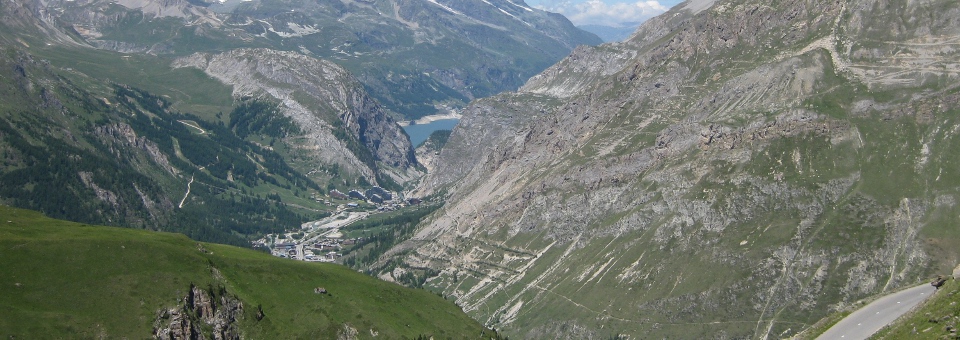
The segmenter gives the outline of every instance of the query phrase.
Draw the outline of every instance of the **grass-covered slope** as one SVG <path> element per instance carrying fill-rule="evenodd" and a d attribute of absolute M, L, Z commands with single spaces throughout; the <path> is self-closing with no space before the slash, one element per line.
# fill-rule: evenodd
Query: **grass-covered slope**
<path fill-rule="evenodd" d="M 414 338 L 421 335 L 437 338 L 488 338 L 496 336 L 461 312 L 458 307 L 427 291 L 410 289 L 371 278 L 338 265 L 316 264 L 284 260 L 251 250 L 192 241 L 182 235 L 86 225 L 46 218 L 36 212 L 0 206 L 0 302 L 0 338 L 146 338 L 151 336 L 158 312 L 181 305 L 191 286 L 212 287 L 238 299 L 244 307 L 237 324 L 243 337 L 253 339 L 334 338 L 356 332 L 362 339 L 377 334 L 380 339 Z M 314 293 L 319 286 L 327 290 L 327 294 Z M 258 306 L 262 307 L 263 317 L 257 320 Z"/>

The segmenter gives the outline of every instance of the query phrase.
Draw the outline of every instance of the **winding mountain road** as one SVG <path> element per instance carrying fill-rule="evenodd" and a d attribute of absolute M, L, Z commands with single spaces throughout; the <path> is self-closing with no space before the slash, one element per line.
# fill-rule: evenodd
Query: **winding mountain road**
<path fill-rule="evenodd" d="M 833 340 L 866 339 L 885 326 L 889 324 L 928 298 L 937 290 L 928 283 L 885 296 L 867 305 L 843 319 L 817 338 L 817 340 Z"/>

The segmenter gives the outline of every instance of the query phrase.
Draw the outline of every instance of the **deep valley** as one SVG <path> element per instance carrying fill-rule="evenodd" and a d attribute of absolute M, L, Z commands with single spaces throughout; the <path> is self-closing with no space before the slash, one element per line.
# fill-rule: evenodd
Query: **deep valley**
<path fill-rule="evenodd" d="M 944 0 L 689 0 L 644 23 L 625 41 L 605 44 L 560 16 L 514 0 L 346 0 L 298 1 L 11 0 L 0 4 L 0 283 L 0 336 L 140 338 L 469 338 L 582 339 L 711 338 L 730 339 L 811 338 L 866 301 L 955 272 L 960 256 L 960 3 Z M 952 279 L 924 308 L 955 329 L 956 316 L 944 296 L 957 289 Z M 880 333 L 894 339 L 909 338 L 932 321 L 913 315 Z M 457 122 L 410 136 L 411 128 L 444 121 Z"/>

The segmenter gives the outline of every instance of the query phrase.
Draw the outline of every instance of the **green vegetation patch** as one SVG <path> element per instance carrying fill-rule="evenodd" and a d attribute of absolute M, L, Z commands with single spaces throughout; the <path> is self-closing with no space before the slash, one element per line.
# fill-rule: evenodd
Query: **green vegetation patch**
<path fill-rule="evenodd" d="M 438 339 L 491 338 L 497 336 L 463 313 L 454 305 L 427 291 L 406 288 L 369 277 L 338 265 L 309 263 L 280 259 L 255 251 L 228 246 L 194 242 L 183 235 L 84 225 L 46 218 L 36 212 L 0 206 L 0 286 L 0 337 L 12 338 L 149 338 L 159 311 L 181 305 L 191 284 L 201 287 L 223 287 L 220 291 L 237 298 L 243 303 L 243 312 L 237 324 L 245 338 L 334 338 L 348 327 L 357 330 L 361 336 L 375 334 L 388 339 L 413 338 L 421 335 Z M 315 293 L 316 288 L 323 288 L 327 293 Z M 259 310 L 263 312 L 262 318 L 256 317 Z"/>
<path fill-rule="evenodd" d="M 344 252 L 344 265 L 356 268 L 364 268 L 376 261 L 387 251 L 395 245 L 399 244 L 413 236 L 417 226 L 423 218 L 437 210 L 442 205 L 416 205 L 411 208 L 391 213 L 376 215 L 363 221 L 352 224 L 341 230 L 347 235 L 361 237 L 354 247 Z"/>

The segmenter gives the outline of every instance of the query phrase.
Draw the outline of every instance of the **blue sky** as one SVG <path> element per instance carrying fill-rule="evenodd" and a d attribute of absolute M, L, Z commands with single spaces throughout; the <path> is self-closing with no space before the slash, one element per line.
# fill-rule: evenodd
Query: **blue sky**
<path fill-rule="evenodd" d="M 577 25 L 596 24 L 610 26 L 618 26 L 622 23 L 631 22 L 641 22 L 664 12 L 671 7 L 679 4 L 683 0 L 525 0 L 527 4 L 533 7 L 564 15 Z"/>

